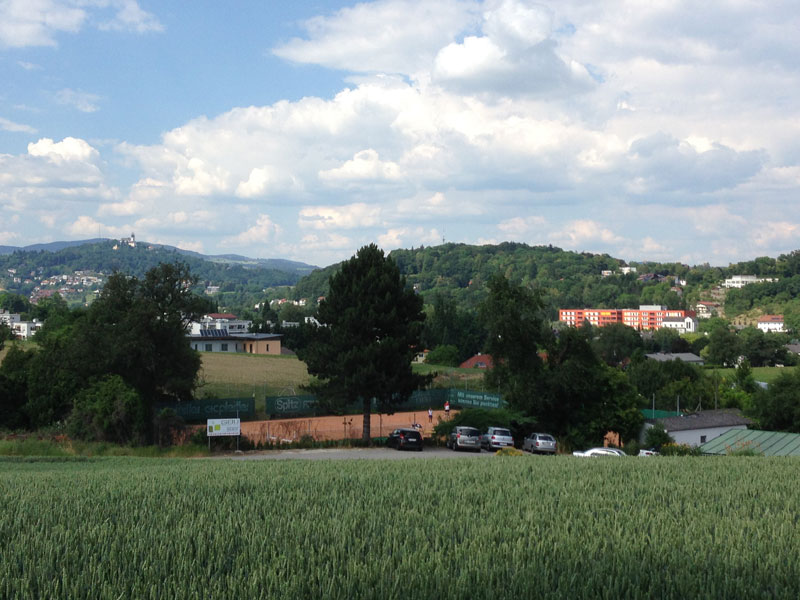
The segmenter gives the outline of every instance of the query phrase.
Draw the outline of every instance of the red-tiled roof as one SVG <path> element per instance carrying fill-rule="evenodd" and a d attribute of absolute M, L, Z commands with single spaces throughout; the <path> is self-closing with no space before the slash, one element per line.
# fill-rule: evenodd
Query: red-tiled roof
<path fill-rule="evenodd" d="M 207 315 L 207 317 L 214 319 L 236 319 L 236 315 L 229 313 L 212 313 Z"/>
<path fill-rule="evenodd" d="M 493 367 L 493 362 L 491 356 L 487 354 L 477 354 L 460 364 L 460 368 L 487 368 L 489 369 Z"/>
<path fill-rule="evenodd" d="M 758 323 L 783 323 L 784 320 L 783 315 L 765 315 L 758 319 Z"/>

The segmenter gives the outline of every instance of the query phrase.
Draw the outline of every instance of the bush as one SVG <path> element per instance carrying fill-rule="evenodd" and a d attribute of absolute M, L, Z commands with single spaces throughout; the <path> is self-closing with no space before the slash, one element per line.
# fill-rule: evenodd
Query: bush
<path fill-rule="evenodd" d="M 510 448 L 506 447 L 499 450 L 495 453 L 495 456 L 500 456 L 504 457 L 509 456 L 525 456 L 525 453 L 521 450 L 514 448 Z"/>
<path fill-rule="evenodd" d="M 137 392 L 126 384 L 120 376 L 112 375 L 101 379 L 80 392 L 75 399 L 73 410 L 67 421 L 67 431 L 70 437 L 87 441 L 110 442 L 125 444 L 142 444 L 146 438 L 146 428 L 142 403 Z"/>
<path fill-rule="evenodd" d="M 425 362 L 428 364 L 456 367 L 460 365 L 459 356 L 459 349 L 453 345 L 438 345 L 426 355 Z"/>
<path fill-rule="evenodd" d="M 639 452 L 642 447 L 636 440 L 629 440 L 622 449 L 627 455 L 632 456 L 638 456 Z"/>
<path fill-rule="evenodd" d="M 692 447 L 686 444 L 676 444 L 675 442 L 662 445 L 659 451 L 663 456 L 701 456 L 700 448 Z"/>
<path fill-rule="evenodd" d="M 644 447 L 656 449 L 656 451 L 660 451 L 663 446 L 669 444 L 674 444 L 675 440 L 670 436 L 661 423 L 655 423 L 652 428 L 648 428 L 645 434 Z"/>

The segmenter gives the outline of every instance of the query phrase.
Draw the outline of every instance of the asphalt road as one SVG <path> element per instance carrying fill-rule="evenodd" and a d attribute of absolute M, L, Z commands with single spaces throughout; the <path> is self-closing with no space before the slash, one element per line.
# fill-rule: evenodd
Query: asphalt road
<path fill-rule="evenodd" d="M 226 458 L 234 460 L 374 460 L 379 459 L 383 460 L 440 459 L 467 458 L 479 459 L 493 456 L 494 452 L 483 451 L 479 453 L 458 451 L 458 452 L 443 448 L 425 448 L 423 452 L 407 451 L 401 451 L 385 448 L 329 448 L 327 449 L 303 449 L 258 451 L 228 455 L 218 458 Z"/>

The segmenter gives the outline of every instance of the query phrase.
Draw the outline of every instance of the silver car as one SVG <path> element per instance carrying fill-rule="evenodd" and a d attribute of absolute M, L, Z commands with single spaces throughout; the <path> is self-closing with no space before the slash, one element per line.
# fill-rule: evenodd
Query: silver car
<path fill-rule="evenodd" d="M 481 451 L 480 438 L 480 434 L 479 430 L 473 427 L 465 426 L 456 426 L 451 433 L 447 440 L 446 445 L 454 450 L 467 449 L 477 452 Z"/>
<path fill-rule="evenodd" d="M 544 433 L 532 433 L 524 439 L 522 449 L 532 453 L 555 454 L 557 450 L 557 443 L 555 439 L 552 435 Z"/>
<path fill-rule="evenodd" d="M 481 436 L 481 447 L 491 451 L 507 447 L 513 447 L 514 445 L 513 438 L 509 429 L 497 427 L 489 427 L 486 433 Z"/>

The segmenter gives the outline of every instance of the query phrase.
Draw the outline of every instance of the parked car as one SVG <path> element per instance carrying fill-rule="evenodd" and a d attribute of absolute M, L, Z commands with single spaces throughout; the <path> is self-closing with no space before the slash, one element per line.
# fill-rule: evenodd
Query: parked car
<path fill-rule="evenodd" d="M 557 450 L 557 443 L 555 439 L 552 435 L 544 433 L 532 433 L 523 440 L 522 450 L 534 453 L 555 454 Z"/>
<path fill-rule="evenodd" d="M 480 438 L 480 434 L 479 430 L 473 427 L 465 426 L 456 426 L 451 433 L 446 443 L 447 447 L 454 449 L 452 450 L 469 449 L 479 453 L 481 449 Z"/>
<path fill-rule="evenodd" d="M 387 447 L 392 447 L 399 450 L 408 449 L 413 449 L 419 451 L 423 451 L 423 441 L 421 433 L 418 430 L 410 428 L 400 428 L 393 431 L 388 437 L 386 443 Z"/>
<path fill-rule="evenodd" d="M 638 454 L 639 457 L 646 457 L 657 456 L 659 453 L 652 449 L 640 449 L 639 453 Z"/>
<path fill-rule="evenodd" d="M 597 447 L 582 452 L 580 451 L 574 451 L 572 455 L 579 457 L 602 457 L 606 456 L 615 457 L 623 457 L 627 456 L 624 451 L 616 448 L 609 448 Z"/>
<path fill-rule="evenodd" d="M 514 443 L 510 430 L 498 427 L 489 427 L 486 433 L 483 434 L 480 441 L 481 447 L 487 450 L 496 450 L 507 447 L 513 447 Z"/>

